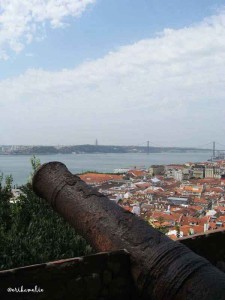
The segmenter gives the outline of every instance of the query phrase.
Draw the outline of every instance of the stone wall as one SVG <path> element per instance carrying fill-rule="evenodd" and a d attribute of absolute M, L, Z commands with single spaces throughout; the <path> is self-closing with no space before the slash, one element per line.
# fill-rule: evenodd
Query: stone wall
<path fill-rule="evenodd" d="M 84 257 L 64 260 L 14 269 L 0 272 L 0 299 L 40 299 L 53 300 L 58 299 L 95 300 L 112 300 L 137 299 L 130 273 L 130 261 L 129 254 L 125 251 L 121 250 L 108 253 L 101 253 Z M 40 292 L 12 292 L 6 290 L 11 289 L 15 290 L 15 288 L 22 290 L 33 289 Z"/>
<path fill-rule="evenodd" d="M 60 299 L 91 300 L 133 300 L 140 299 L 134 286 L 130 271 L 130 257 L 128 252 L 124 250 L 114 251 L 115 252 L 100 253 L 88 256 L 57 261 L 14 269 L 2 271 L 0 271 L 0 299 L 27 299 L 62 300 Z M 188 247 L 197 254 L 204 257 L 221 270 L 225 271 L 225 230 L 219 230 L 180 239 L 179 241 Z M 27 290 L 34 289 L 34 292 Z"/>
<path fill-rule="evenodd" d="M 179 243 L 180 242 L 185 245 L 194 252 L 199 255 L 202 256 L 211 262 L 211 263 L 224 272 L 225 272 L 225 229 L 220 229 L 222 230 L 216 230 L 201 234 L 191 236 L 184 238 L 179 239 Z"/>

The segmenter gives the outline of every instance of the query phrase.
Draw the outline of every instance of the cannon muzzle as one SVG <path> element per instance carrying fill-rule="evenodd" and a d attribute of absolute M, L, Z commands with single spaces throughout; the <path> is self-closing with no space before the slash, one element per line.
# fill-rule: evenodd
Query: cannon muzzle
<path fill-rule="evenodd" d="M 134 281 L 139 291 L 141 299 L 157 299 L 168 300 L 172 299 L 209 300 L 225 299 L 225 274 L 209 263 L 207 260 L 191 251 L 190 249 L 178 242 L 173 241 L 163 234 L 150 226 L 147 222 L 125 210 L 94 189 L 90 187 L 77 176 L 71 174 L 64 164 L 57 162 L 51 162 L 41 166 L 36 172 L 33 179 L 33 189 L 37 195 L 47 200 L 56 211 L 67 221 L 98 251 L 109 251 L 121 249 L 125 249 L 130 253 L 131 263 L 131 270 Z"/>

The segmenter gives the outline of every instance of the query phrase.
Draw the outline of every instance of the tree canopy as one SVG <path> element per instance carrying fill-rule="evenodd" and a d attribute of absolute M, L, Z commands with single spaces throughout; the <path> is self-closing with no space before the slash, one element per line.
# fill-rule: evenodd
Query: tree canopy
<path fill-rule="evenodd" d="M 4 181 L 3 175 L 0 178 L 0 269 L 5 269 L 62 259 L 90 254 L 93 250 L 81 236 L 77 235 L 73 229 L 59 216 L 55 213 L 47 202 L 36 196 L 32 190 L 30 179 L 27 184 L 20 187 L 20 195 L 15 200 L 12 193 L 12 176 L 6 176 Z M 32 171 L 32 175 L 41 163 L 34 157 L 31 159 Z"/>

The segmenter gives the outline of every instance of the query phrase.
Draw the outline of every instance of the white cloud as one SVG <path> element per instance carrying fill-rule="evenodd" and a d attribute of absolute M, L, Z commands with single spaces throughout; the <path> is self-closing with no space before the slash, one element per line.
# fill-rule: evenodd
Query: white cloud
<path fill-rule="evenodd" d="M 29 52 L 24 54 L 26 55 L 24 56 L 29 57 L 34 57 L 35 56 L 34 53 L 31 53 Z"/>
<path fill-rule="evenodd" d="M 54 28 L 62 26 L 66 17 L 70 16 L 74 17 L 78 17 L 82 14 L 89 4 L 94 3 L 96 0 L 21 0 L 0 0 L 0 59 L 7 59 L 9 49 L 19 53 L 23 48 L 25 44 L 30 43 L 37 34 L 41 34 L 43 30 L 43 26 L 46 22 L 50 22 L 51 27 Z"/>
<path fill-rule="evenodd" d="M 220 15 L 205 19 L 202 23 L 178 30 L 166 29 L 156 38 L 143 40 L 131 45 L 124 46 L 100 59 L 85 63 L 74 69 L 55 72 L 33 69 L 18 77 L 0 82 L 0 93 L 1 97 L 0 112 L 1 127 L 5 134 L 3 139 L 4 143 L 30 144 L 74 144 L 94 141 L 97 136 L 101 143 L 135 144 L 148 139 L 158 144 L 196 146 L 216 139 L 222 143 L 224 137 L 225 125 L 224 118 L 225 112 L 225 15 L 222 11 Z"/>

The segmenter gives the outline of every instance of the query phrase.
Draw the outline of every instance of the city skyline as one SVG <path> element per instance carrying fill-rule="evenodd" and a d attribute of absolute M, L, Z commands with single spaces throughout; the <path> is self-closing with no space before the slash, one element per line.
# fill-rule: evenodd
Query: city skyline
<path fill-rule="evenodd" d="M 125 148 L 123 149 L 129 148 L 135 150 L 135 148 L 140 149 L 146 149 L 146 153 L 148 153 L 150 149 L 168 149 L 193 150 L 197 150 L 212 151 L 213 153 L 213 157 L 214 157 L 219 153 L 225 152 L 225 145 L 215 141 L 210 142 L 203 145 L 199 145 L 183 147 L 179 145 L 169 145 L 171 146 L 159 145 L 155 144 L 149 140 L 139 144 L 127 145 L 121 144 L 123 145 L 115 144 L 117 145 L 109 144 L 111 145 L 102 144 L 98 142 L 98 138 L 93 142 L 95 143 L 75 144 L 55 144 L 41 145 L 43 144 L 36 145 L 26 144 L 22 145 L 16 144 L 4 145 L 6 144 L 0 144 L 1 149 L 4 153 L 4 151 L 25 150 L 29 148 L 47 148 L 51 147 L 52 148 L 57 149 L 72 147 L 89 146 L 90 150 L 94 145 L 93 151 L 96 152 L 94 151 L 98 148 L 106 147 L 109 151 L 111 148 L 111 151 L 117 149 L 112 147 Z M 110 151 L 107 153 L 111 153 Z"/>
<path fill-rule="evenodd" d="M 225 1 L 185 1 L 181 4 L 176 0 L 166 3 L 162 0 L 120 1 L 87 0 L 83 1 L 32 1 L 21 3 L 17 0 L 3 1 L 0 5 L 0 105 L 1 143 L 11 145 L 65 145 L 86 144 L 98 137 L 98 141 L 103 145 L 134 145 L 146 140 L 146 135 L 158 145 L 171 146 L 192 147 L 216 140 L 223 142 L 225 127 L 223 120 L 225 112 L 225 91 L 224 87 L 225 69 Z"/>

